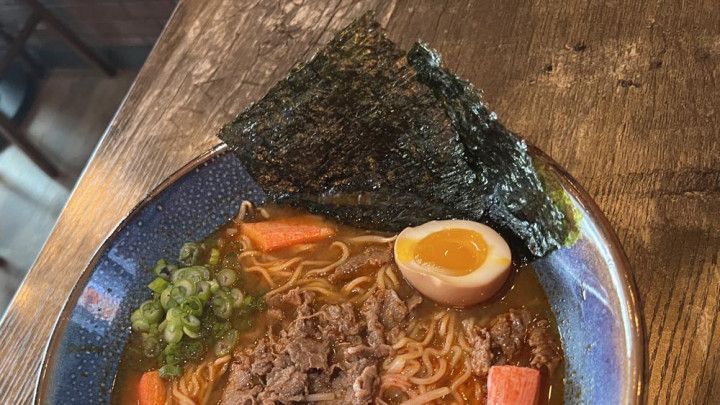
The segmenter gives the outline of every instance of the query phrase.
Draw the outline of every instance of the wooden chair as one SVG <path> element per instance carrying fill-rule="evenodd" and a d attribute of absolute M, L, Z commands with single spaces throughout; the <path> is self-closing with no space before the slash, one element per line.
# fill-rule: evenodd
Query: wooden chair
<path fill-rule="evenodd" d="M 8 45 L 7 51 L 0 61 L 0 76 L 2 76 L 16 58 L 21 57 L 26 64 L 37 74 L 42 74 L 43 70 L 39 63 L 30 56 L 25 49 L 26 43 L 41 21 L 45 22 L 53 30 L 73 49 L 88 62 L 109 76 L 115 75 L 115 69 L 102 59 L 51 13 L 36 0 L 24 0 L 31 9 L 30 15 L 19 32 L 14 36 L 0 29 L 0 40 L 4 40 Z M 20 129 L 10 118 L 5 116 L 0 111 L 0 135 L 19 148 L 39 167 L 49 176 L 54 178 L 59 175 L 58 169 L 33 145 L 28 141 Z"/>

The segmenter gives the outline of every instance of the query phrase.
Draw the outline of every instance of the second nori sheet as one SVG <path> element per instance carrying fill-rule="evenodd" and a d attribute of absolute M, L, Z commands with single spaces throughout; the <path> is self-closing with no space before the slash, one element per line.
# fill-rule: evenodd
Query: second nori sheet
<path fill-rule="evenodd" d="M 524 141 L 504 128 L 487 108 L 480 95 L 471 85 L 442 68 L 439 54 L 420 42 L 406 54 L 389 41 L 370 14 L 366 14 L 340 32 L 307 63 L 296 68 L 257 102 L 222 129 L 219 136 L 227 143 L 272 200 L 306 208 L 348 224 L 368 229 L 396 231 L 434 219 L 463 218 L 487 223 L 500 231 L 519 252 L 540 256 L 561 245 L 568 236 L 568 220 L 543 189 Z"/>

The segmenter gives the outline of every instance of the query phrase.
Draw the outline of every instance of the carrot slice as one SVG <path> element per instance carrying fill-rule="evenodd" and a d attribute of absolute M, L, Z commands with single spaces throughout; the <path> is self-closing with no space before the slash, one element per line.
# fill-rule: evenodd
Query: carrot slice
<path fill-rule="evenodd" d="M 489 371 L 488 380 L 488 394 L 487 405 L 536 405 L 539 400 L 541 376 L 539 370 L 531 368 L 511 366 L 492 366 Z"/>
<path fill-rule="evenodd" d="M 309 216 L 299 216 L 253 223 L 244 223 L 241 227 L 241 232 L 248 237 L 262 252 L 268 252 L 300 244 L 316 242 L 335 235 L 335 229 L 323 223 L 315 217 Z"/>
<path fill-rule="evenodd" d="M 139 405 L 164 405 L 166 397 L 166 391 L 164 383 L 157 370 L 146 372 L 141 376 L 138 386 L 138 399 Z"/>

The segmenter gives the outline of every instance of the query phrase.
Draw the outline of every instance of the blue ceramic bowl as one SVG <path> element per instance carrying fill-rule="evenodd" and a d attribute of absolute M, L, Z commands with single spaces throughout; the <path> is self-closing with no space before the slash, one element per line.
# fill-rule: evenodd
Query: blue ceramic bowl
<path fill-rule="evenodd" d="M 162 257 L 174 257 L 184 241 L 201 239 L 228 221 L 237 211 L 242 200 L 262 202 L 265 196 L 235 157 L 220 146 L 195 160 L 165 181 L 132 212 L 100 248 L 66 303 L 48 346 L 34 401 L 41 403 L 108 403 L 121 356 L 130 332 L 130 310 L 150 296 L 146 286 L 153 276 L 145 270 Z M 643 365 L 642 329 L 626 258 L 613 231 L 593 201 L 568 175 L 541 152 L 534 149 L 533 156 L 550 164 L 553 173 L 570 194 L 582 215 L 580 239 L 573 247 L 556 251 L 534 264 L 558 320 L 566 358 L 565 403 L 610 404 L 632 404 L 640 402 Z"/>

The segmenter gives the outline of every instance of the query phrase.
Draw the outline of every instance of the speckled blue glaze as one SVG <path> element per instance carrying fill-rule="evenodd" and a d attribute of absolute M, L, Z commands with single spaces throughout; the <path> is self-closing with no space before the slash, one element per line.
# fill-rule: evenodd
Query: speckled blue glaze
<path fill-rule="evenodd" d="M 130 332 L 129 311 L 151 295 L 146 286 L 153 276 L 146 269 L 162 257 L 175 257 L 183 242 L 203 238 L 228 221 L 237 211 L 242 200 L 263 201 L 264 195 L 235 157 L 219 148 L 206 157 L 202 157 L 172 177 L 136 209 L 101 248 L 68 301 L 48 347 L 36 393 L 36 403 L 108 403 L 120 357 Z M 594 203 L 557 167 L 555 173 L 572 196 L 582 215 L 580 240 L 571 248 L 559 250 L 534 264 L 558 320 L 566 357 L 567 380 L 565 395 L 565 403 L 609 404 L 638 403 L 642 368 L 642 336 L 626 261 L 614 235 Z"/>

